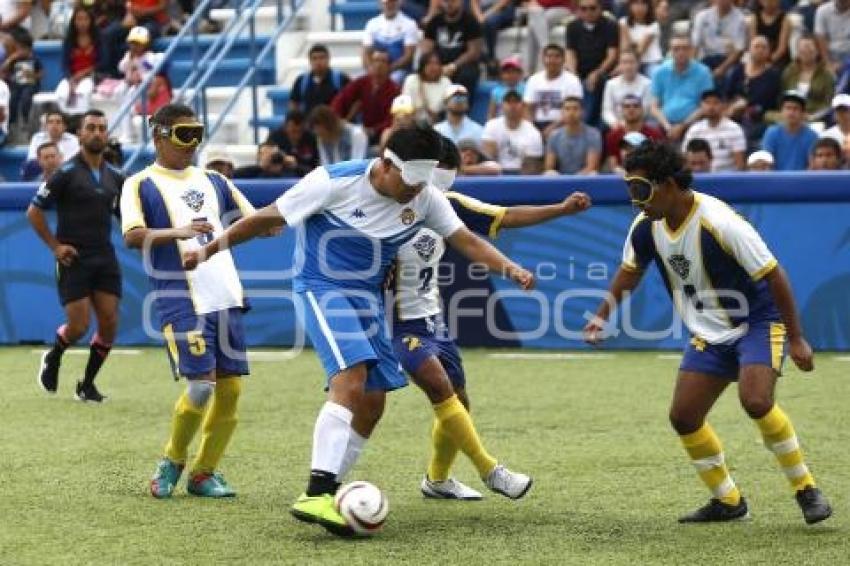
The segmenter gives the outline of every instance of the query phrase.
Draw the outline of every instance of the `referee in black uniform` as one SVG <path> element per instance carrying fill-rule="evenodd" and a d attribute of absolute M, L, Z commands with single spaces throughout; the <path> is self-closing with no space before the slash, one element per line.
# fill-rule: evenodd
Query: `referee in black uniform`
<path fill-rule="evenodd" d="M 97 331 L 91 340 L 89 357 L 83 378 L 77 382 L 75 396 L 76 400 L 100 402 L 105 399 L 95 387 L 94 380 L 109 352 L 116 335 L 121 287 L 120 268 L 110 240 L 113 213 L 117 215 L 120 191 L 124 181 L 123 174 L 104 161 L 103 154 L 107 144 L 107 118 L 100 110 L 90 110 L 83 115 L 79 132 L 80 152 L 63 164 L 55 174 L 40 187 L 27 211 L 27 216 L 34 229 L 55 256 L 59 297 L 68 321 L 57 329 L 54 346 L 43 354 L 38 379 L 42 388 L 49 393 L 57 392 L 59 368 L 64 351 L 87 333 L 92 308 L 97 318 Z M 54 205 L 57 209 L 58 224 L 55 235 L 51 232 L 43 211 Z"/>

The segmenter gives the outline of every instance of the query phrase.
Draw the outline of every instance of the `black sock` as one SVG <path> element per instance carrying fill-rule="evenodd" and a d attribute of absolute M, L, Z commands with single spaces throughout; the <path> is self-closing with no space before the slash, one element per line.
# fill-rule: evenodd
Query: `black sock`
<path fill-rule="evenodd" d="M 49 352 L 48 356 L 53 359 L 59 359 L 70 345 L 70 344 L 62 335 L 62 326 L 56 334 L 54 344 Z"/>
<path fill-rule="evenodd" d="M 88 386 L 92 385 L 98 372 L 103 364 L 111 349 L 111 345 L 107 345 L 96 338 L 92 340 L 90 347 L 90 353 L 84 375 L 83 386 Z"/>
<path fill-rule="evenodd" d="M 306 492 L 307 496 L 314 496 L 326 494 L 335 494 L 340 485 L 336 480 L 336 475 L 330 472 L 319 470 L 311 470 L 311 473 Z"/>

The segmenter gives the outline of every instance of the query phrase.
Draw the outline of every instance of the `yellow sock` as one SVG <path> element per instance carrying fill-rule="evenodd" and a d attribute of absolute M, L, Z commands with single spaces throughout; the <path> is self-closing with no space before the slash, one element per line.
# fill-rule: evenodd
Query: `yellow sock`
<path fill-rule="evenodd" d="M 459 451 L 458 447 L 442 427 L 439 419 L 435 418 L 433 423 L 432 432 L 432 451 L 431 458 L 428 469 L 428 478 L 433 481 L 443 481 L 448 480 L 450 469 Z"/>
<path fill-rule="evenodd" d="M 486 477 L 498 462 L 488 454 L 482 444 L 469 414 L 456 395 L 452 395 L 449 399 L 433 406 L 436 418 L 439 422 L 440 427 L 445 434 L 473 463 L 481 477 Z"/>
<path fill-rule="evenodd" d="M 196 458 L 193 464 L 191 474 L 212 473 L 217 467 L 231 438 L 238 420 L 236 416 L 237 404 L 241 389 L 241 379 L 237 377 L 230 377 L 222 379 L 217 379 L 214 396 L 208 412 L 204 420 L 201 444 Z"/>
<path fill-rule="evenodd" d="M 200 425 L 203 414 L 203 408 L 195 406 L 189 399 L 185 391 L 178 399 L 175 405 L 172 423 L 171 435 L 165 449 L 165 456 L 172 461 L 181 464 L 185 464 L 189 446 Z"/>
<path fill-rule="evenodd" d="M 693 433 L 679 437 L 700 477 L 716 498 L 729 505 L 737 505 L 740 501 L 740 492 L 729 474 L 719 438 L 708 423 L 704 423 L 700 429 Z"/>
<path fill-rule="evenodd" d="M 791 421 L 778 405 L 774 404 L 771 410 L 764 417 L 755 420 L 761 432 L 766 446 L 774 453 L 791 485 L 796 492 L 808 486 L 815 487 L 815 481 L 805 464 L 803 454 L 801 449 Z"/>

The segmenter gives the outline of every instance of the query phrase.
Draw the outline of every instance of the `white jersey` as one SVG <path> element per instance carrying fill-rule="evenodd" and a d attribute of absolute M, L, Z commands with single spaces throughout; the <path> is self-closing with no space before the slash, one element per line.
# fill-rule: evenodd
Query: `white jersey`
<path fill-rule="evenodd" d="M 410 202 L 402 204 L 377 192 L 368 177 L 377 159 L 344 162 L 316 169 L 277 199 L 276 204 L 287 225 L 299 227 L 293 263 L 296 274 L 292 287 L 297 292 L 320 288 L 349 289 L 379 292 L 391 263 L 401 246 L 410 239 L 423 227 L 429 228 L 444 238 L 464 227 L 445 195 L 436 187 L 429 185 Z"/>
<path fill-rule="evenodd" d="M 220 174 L 191 166 L 181 171 L 167 169 L 155 163 L 125 181 L 121 198 L 122 234 L 136 228 L 165 229 L 183 226 L 202 218 L 214 226 L 213 233 L 143 250 L 146 270 L 158 294 L 156 305 L 164 322 L 195 314 L 204 314 L 243 306 L 243 291 L 230 251 L 226 250 L 215 255 L 192 271 L 183 271 L 181 257 L 187 251 L 196 250 L 224 232 L 225 225 L 239 216 L 254 213 L 254 208 L 232 183 Z"/>
<path fill-rule="evenodd" d="M 777 266 L 777 261 L 755 229 L 725 203 L 711 196 L 695 192 L 694 206 L 681 226 L 673 232 L 664 220 L 654 222 L 641 213 L 633 224 L 624 247 L 622 268 L 629 271 L 641 271 L 653 260 L 658 266 L 678 313 L 691 333 L 711 344 L 723 344 L 735 341 L 746 333 L 749 323 L 767 320 L 778 320 L 778 313 L 764 277 Z"/>
<path fill-rule="evenodd" d="M 428 317 L 439 314 L 442 309 L 438 283 L 440 261 L 446 249 L 444 238 L 432 230 L 423 227 L 412 239 L 399 248 L 393 280 L 395 294 L 396 320 L 405 321 Z M 456 193 L 446 193 L 450 203 L 459 217 L 471 231 L 493 238 L 497 236 L 506 208 L 487 204 L 467 196 Z"/>

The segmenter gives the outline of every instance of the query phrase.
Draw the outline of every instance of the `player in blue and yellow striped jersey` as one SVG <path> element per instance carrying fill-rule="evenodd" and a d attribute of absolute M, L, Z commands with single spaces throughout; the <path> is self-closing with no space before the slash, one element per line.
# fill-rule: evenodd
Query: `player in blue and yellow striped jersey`
<path fill-rule="evenodd" d="M 189 473 L 188 490 L 190 494 L 207 497 L 228 497 L 236 494 L 216 469 L 237 424 L 237 404 L 241 389 L 241 376 L 249 373 L 241 316 L 245 306 L 242 287 L 231 254 L 227 252 L 218 255 L 200 268 L 190 272 L 182 270 L 181 253 L 196 249 L 223 232 L 226 223 L 234 217 L 253 213 L 254 209 L 234 185 L 218 173 L 191 166 L 191 161 L 205 133 L 190 107 L 169 103 L 151 117 L 152 134 L 156 150 L 156 162 L 126 181 L 121 199 L 122 231 L 128 247 L 141 249 L 146 270 L 154 288 L 154 305 L 161 319 L 163 333 L 174 372 L 187 378 L 187 388 L 175 405 L 171 435 L 150 486 L 151 495 L 158 498 L 170 497 L 186 464 L 189 446 L 198 429 L 202 430 L 200 448 Z"/>
<path fill-rule="evenodd" d="M 486 486 L 492 491 L 513 499 L 523 497 L 533 483 L 529 476 L 508 470 L 487 452 L 479 437 L 470 414 L 466 378 L 460 354 L 443 318 L 441 298 L 437 282 L 440 262 L 446 249 L 445 240 L 429 228 L 423 228 L 399 249 L 393 276 L 394 302 L 393 346 L 401 365 L 431 401 L 435 415 L 431 435 L 431 458 L 420 488 L 425 497 L 442 499 L 477 500 L 482 498 L 480 493 L 450 476 L 451 467 L 458 453 L 463 452 L 473 463 Z M 550 205 L 505 207 L 488 204 L 455 192 L 447 192 L 447 197 L 457 215 L 472 232 L 494 239 L 502 228 L 515 228 L 534 225 L 556 218 L 581 212 L 590 207 L 590 199 L 585 193 L 575 192 L 562 202 Z M 461 161 L 457 147 L 448 138 L 443 138 L 443 151 L 433 182 L 440 189 L 449 190 Z"/>
<path fill-rule="evenodd" d="M 609 298 L 600 305 L 596 317 L 585 328 L 587 342 L 596 343 L 604 337 L 604 327 L 614 305 L 636 288 L 650 262 L 657 266 L 679 314 L 692 335 L 681 362 L 669 418 L 700 477 L 713 494 L 708 504 L 680 518 L 680 522 L 705 522 L 728 521 L 749 517 L 747 503 L 729 474 L 719 438 L 704 418 L 729 384 L 737 379 L 740 402 L 761 432 L 766 447 L 774 453 L 792 488 L 807 524 L 825 520 L 833 513 L 807 466 L 791 421 L 775 401 L 775 389 L 787 350 L 795 364 L 803 371 L 813 370 L 813 352 L 803 335 L 788 277 L 755 229 L 721 200 L 691 189 L 692 176 L 675 147 L 646 141 L 625 160 L 626 182 L 632 202 L 642 210 L 632 225 L 625 245 L 623 262 L 612 283 Z"/>

